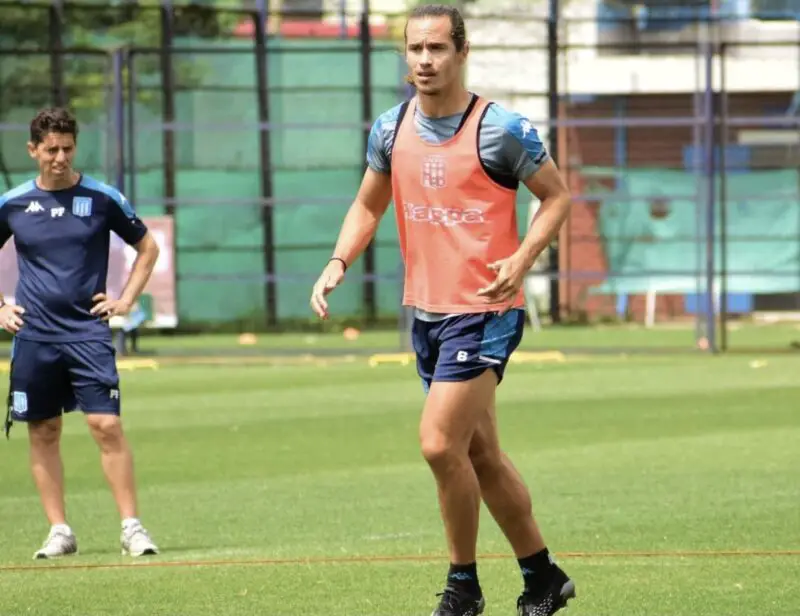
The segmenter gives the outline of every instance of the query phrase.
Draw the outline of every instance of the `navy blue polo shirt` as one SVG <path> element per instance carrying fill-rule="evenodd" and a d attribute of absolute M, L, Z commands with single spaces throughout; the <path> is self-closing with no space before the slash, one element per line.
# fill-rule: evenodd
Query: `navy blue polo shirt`
<path fill-rule="evenodd" d="M 127 199 L 114 188 L 87 176 L 81 176 L 79 183 L 68 189 L 52 191 L 42 190 L 31 180 L 0 196 L 0 247 L 13 236 L 18 257 L 19 277 L 15 294 L 15 303 L 24 307 L 23 324 L 16 336 L 21 339 L 49 342 L 66 342 L 88 340 L 107 340 L 110 335 L 109 324 L 90 314 L 95 294 L 105 292 L 109 261 L 110 231 L 114 232 L 130 245 L 138 243 L 147 232 L 146 226 L 135 214 Z"/>

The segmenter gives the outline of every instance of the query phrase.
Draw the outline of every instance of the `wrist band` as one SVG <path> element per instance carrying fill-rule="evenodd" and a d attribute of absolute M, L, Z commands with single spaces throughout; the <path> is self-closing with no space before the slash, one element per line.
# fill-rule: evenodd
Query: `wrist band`
<path fill-rule="evenodd" d="M 337 261 L 341 262 L 344 268 L 344 271 L 346 271 L 348 267 L 347 263 L 342 258 L 336 257 L 331 257 L 333 258 L 329 259 L 329 263 L 333 261 Z"/>

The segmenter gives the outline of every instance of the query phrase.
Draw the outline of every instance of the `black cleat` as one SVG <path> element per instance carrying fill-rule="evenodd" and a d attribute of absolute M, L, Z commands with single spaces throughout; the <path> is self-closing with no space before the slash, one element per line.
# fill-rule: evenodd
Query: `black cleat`
<path fill-rule="evenodd" d="M 453 587 L 447 586 L 443 592 L 436 595 L 442 597 L 439 605 L 430 616 L 478 616 L 483 613 L 485 606 L 485 601 L 483 597 L 473 597 L 460 592 Z"/>
<path fill-rule="evenodd" d="M 576 594 L 574 583 L 560 568 L 556 567 L 554 576 L 549 587 L 542 592 L 535 595 L 526 591 L 518 598 L 517 609 L 518 616 L 551 616 L 566 606 L 569 599 L 575 598 Z"/>

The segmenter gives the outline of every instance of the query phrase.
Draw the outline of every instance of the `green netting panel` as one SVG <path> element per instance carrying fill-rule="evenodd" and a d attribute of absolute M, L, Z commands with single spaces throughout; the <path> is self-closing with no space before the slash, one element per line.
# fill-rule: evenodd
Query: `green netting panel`
<path fill-rule="evenodd" d="M 258 280 L 263 274 L 262 228 L 259 209 L 255 201 L 259 196 L 256 85 L 252 45 L 226 40 L 200 40 L 182 39 L 175 44 L 181 48 L 197 46 L 242 50 L 235 53 L 178 53 L 173 56 L 176 77 L 175 118 L 178 128 L 175 132 L 176 195 L 178 199 L 175 216 L 176 227 L 179 319 L 183 322 L 216 322 L 251 319 L 264 311 L 263 287 Z M 157 128 L 137 150 L 137 166 L 143 149 L 145 160 L 163 161 L 162 132 Z M 137 197 L 145 203 L 150 196 L 163 197 L 163 173 L 147 173 L 152 182 L 145 191 L 137 190 Z M 251 203 L 240 206 L 241 199 Z"/>
<path fill-rule="evenodd" d="M 612 277 L 593 289 L 594 293 L 643 293 L 651 289 L 692 293 L 705 286 L 705 220 L 698 230 L 698 206 L 702 217 L 706 208 L 702 179 L 690 173 L 675 171 L 632 170 L 625 173 L 627 190 L 631 197 L 617 200 L 611 195 L 602 201 L 598 222 L 609 271 L 624 275 Z M 730 292 L 751 293 L 780 293 L 800 291 L 800 201 L 798 193 L 798 171 L 755 171 L 728 175 L 726 179 L 727 193 L 727 287 Z M 651 214 L 651 197 L 662 196 L 668 205 L 668 213 L 664 218 Z M 715 253 L 716 270 L 720 265 L 722 253 L 718 202 Z M 703 252 L 701 264 L 698 268 L 698 241 Z M 657 274 L 666 271 L 677 272 L 669 275 Z"/>
<path fill-rule="evenodd" d="M 175 133 L 177 213 L 176 219 L 178 283 L 180 321 L 188 322 L 264 320 L 264 251 L 260 196 L 259 152 L 255 62 L 250 41 L 178 40 L 180 47 L 197 46 L 239 49 L 241 53 L 206 53 L 176 54 L 173 59 L 178 89 L 175 99 L 176 123 L 191 127 Z M 358 188 L 364 165 L 360 82 L 360 53 L 356 41 L 272 40 L 268 57 L 270 121 L 297 125 L 270 132 L 274 195 L 280 202 L 273 209 L 279 318 L 309 318 L 308 299 L 310 287 L 331 251 L 344 216 Z M 126 191 L 142 216 L 163 214 L 164 180 L 163 133 L 160 124 L 163 103 L 157 54 L 135 54 L 136 93 L 134 143 L 136 168 L 126 176 Z M 103 181 L 115 182 L 112 154 L 115 127 L 109 124 L 109 91 L 105 82 L 97 82 L 87 106 L 94 109 L 83 120 L 77 167 Z M 376 253 L 378 313 L 385 316 L 398 314 L 402 273 L 393 208 L 378 228 Z M 372 52 L 373 118 L 400 101 L 403 71 L 400 55 L 390 49 Z M 25 132 L 3 132 L 0 141 L 15 184 L 26 179 L 34 172 L 24 148 Z M 363 271 L 363 259 L 352 267 L 348 280 L 332 301 L 337 314 L 359 315 L 363 308 L 363 284 L 353 279 Z M 72 64 L 72 81 L 90 73 L 110 79 L 108 58 L 88 56 Z M 35 108 L 18 108 L 2 120 L 27 125 Z M 520 233 L 524 232 L 529 196 L 520 190 Z M 220 129 L 220 125 L 244 124 L 253 127 Z M 205 205 L 189 204 L 192 199 L 204 199 Z M 296 48 L 318 47 L 313 53 Z M 345 50 L 331 54 L 331 47 Z M 6 62 L 0 72 L 11 70 Z"/>
<path fill-rule="evenodd" d="M 291 52 L 294 43 L 281 42 L 284 51 L 273 55 L 270 65 L 271 117 L 272 121 L 297 125 L 320 124 L 319 128 L 289 128 L 275 131 L 272 136 L 275 196 L 279 199 L 292 199 L 292 205 L 279 205 L 275 210 L 276 258 L 278 274 L 282 277 L 278 289 L 278 312 L 280 318 L 307 318 L 311 314 L 308 307 L 310 288 L 332 251 L 341 223 L 360 183 L 364 165 L 363 132 L 357 125 L 362 122 L 359 51 L 353 42 L 343 41 L 339 45 L 349 51 L 334 53 L 325 52 L 337 42 L 310 43 L 321 48 L 319 53 Z M 375 51 L 372 57 L 373 89 L 373 116 L 399 102 L 399 58 L 394 51 Z M 350 268 L 347 282 L 332 299 L 332 309 L 339 314 L 361 315 L 363 305 L 363 284 L 354 278 L 363 273 L 363 259 Z M 378 282 L 377 289 L 380 310 L 385 306 L 396 313 L 398 303 L 394 291 L 383 292 L 387 282 Z M 397 259 L 376 258 L 378 276 L 395 272 Z M 308 49 L 309 40 L 295 43 Z M 337 124 L 349 124 L 355 126 L 338 128 Z"/>

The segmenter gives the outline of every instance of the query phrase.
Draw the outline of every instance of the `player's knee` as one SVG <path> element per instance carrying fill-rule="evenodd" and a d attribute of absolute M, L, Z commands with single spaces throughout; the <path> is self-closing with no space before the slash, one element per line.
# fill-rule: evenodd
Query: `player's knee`
<path fill-rule="evenodd" d="M 124 443 L 124 437 L 121 422 L 119 417 L 115 415 L 101 414 L 93 414 L 87 416 L 87 422 L 94 438 L 103 451 L 114 451 L 123 447 Z"/>
<path fill-rule="evenodd" d="M 59 442 L 61 433 L 61 418 L 55 418 L 49 420 L 29 422 L 28 427 L 30 438 L 30 442 L 33 447 L 46 448 L 57 446 Z"/>
<path fill-rule="evenodd" d="M 427 431 L 421 433 L 421 451 L 424 458 L 431 467 L 435 469 L 444 469 L 457 462 L 461 454 L 461 449 L 456 442 L 440 431 Z"/>

